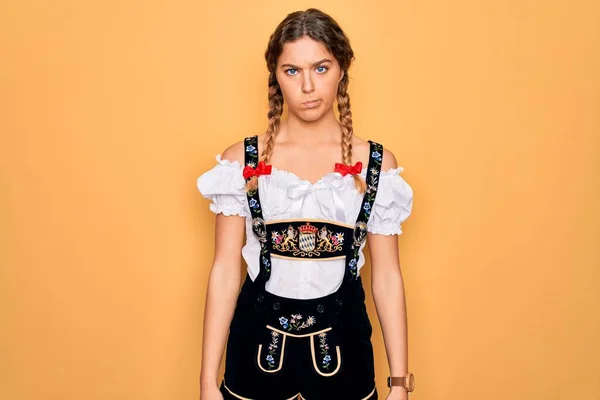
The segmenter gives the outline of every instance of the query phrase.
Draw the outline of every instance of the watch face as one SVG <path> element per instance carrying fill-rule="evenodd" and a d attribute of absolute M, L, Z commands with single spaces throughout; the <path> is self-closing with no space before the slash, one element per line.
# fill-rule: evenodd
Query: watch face
<path fill-rule="evenodd" d="M 408 385 L 407 390 L 409 391 L 413 391 L 415 386 L 415 379 L 413 374 L 412 373 L 408 375 Z"/>

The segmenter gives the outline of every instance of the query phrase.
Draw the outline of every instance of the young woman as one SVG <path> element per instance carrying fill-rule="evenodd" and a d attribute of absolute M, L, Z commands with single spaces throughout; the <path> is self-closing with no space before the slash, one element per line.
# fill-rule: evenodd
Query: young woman
<path fill-rule="evenodd" d="M 228 147 L 217 159 L 218 164 L 198 178 L 198 187 L 203 196 L 211 200 L 210 208 L 216 215 L 215 254 L 209 280 L 205 314 L 201 379 L 201 400 L 229 399 L 283 400 L 294 399 L 377 399 L 371 338 L 372 328 L 365 306 L 365 293 L 359 272 L 364 263 L 363 248 L 368 241 L 372 267 L 372 292 L 383 331 L 392 384 L 387 399 L 403 400 L 414 387 L 414 377 L 408 371 L 405 299 L 398 257 L 397 235 L 401 233 L 401 223 L 411 214 L 413 190 L 400 176 L 394 155 L 379 143 L 364 140 L 353 134 L 348 87 L 348 71 L 354 56 L 347 37 L 331 17 L 315 8 L 289 14 L 271 35 L 265 55 L 269 72 L 269 124 L 265 134 L 248 137 Z M 226 348 L 225 378 L 219 383 L 218 371 Z M 242 285 L 240 273 L 242 258 L 247 264 L 247 274 Z M 340 117 L 339 122 L 332 107 L 337 100 Z M 288 106 L 288 117 L 281 121 L 284 104 Z"/>

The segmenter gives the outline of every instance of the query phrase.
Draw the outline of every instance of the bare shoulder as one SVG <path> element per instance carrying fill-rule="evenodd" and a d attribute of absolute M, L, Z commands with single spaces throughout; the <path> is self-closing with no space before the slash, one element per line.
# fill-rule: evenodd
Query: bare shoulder
<path fill-rule="evenodd" d="M 383 149 L 381 170 L 386 171 L 393 168 L 397 168 L 397 161 L 395 155 L 389 150 L 384 147 Z"/>
<path fill-rule="evenodd" d="M 353 134 L 353 152 L 357 160 L 367 163 L 369 159 L 370 144 L 368 140 L 363 139 Z M 382 165 L 381 169 L 385 171 L 386 170 L 397 167 L 397 161 L 395 155 L 389 150 L 384 146 L 383 150 L 382 159 Z"/>
<path fill-rule="evenodd" d="M 244 162 L 244 154 L 245 156 L 244 147 L 244 140 L 241 140 L 230 145 L 223 151 L 221 157 L 222 159 L 234 162 L 235 161 L 240 162 L 242 165 Z"/>

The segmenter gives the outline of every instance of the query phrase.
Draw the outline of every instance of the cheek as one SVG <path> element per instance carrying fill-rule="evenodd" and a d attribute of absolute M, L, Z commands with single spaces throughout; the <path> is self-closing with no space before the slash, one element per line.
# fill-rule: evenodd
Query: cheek
<path fill-rule="evenodd" d="M 280 88 L 284 98 L 284 101 L 289 104 L 290 103 L 294 103 L 299 94 L 300 90 L 300 87 L 296 87 L 293 83 L 288 81 L 289 82 L 284 83 L 280 83 Z"/>
<path fill-rule="evenodd" d="M 338 83 L 337 79 L 333 76 L 323 80 L 321 87 L 321 96 L 326 103 L 332 104 L 335 100 L 337 96 Z"/>

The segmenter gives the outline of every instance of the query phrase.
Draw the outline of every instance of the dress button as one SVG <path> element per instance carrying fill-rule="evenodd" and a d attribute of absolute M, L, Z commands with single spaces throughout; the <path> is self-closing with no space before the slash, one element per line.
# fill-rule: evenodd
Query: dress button
<path fill-rule="evenodd" d="M 280 304 L 279 302 L 275 302 L 273 305 L 273 309 L 278 310 L 280 309 Z"/>
<path fill-rule="evenodd" d="M 336 303 L 339 305 L 342 305 L 343 303 L 344 302 L 340 299 L 336 299 Z"/>
<path fill-rule="evenodd" d="M 320 313 L 323 313 L 324 311 L 324 306 L 319 304 L 317 307 L 317 311 Z"/>
<path fill-rule="evenodd" d="M 262 295 L 258 295 L 257 297 L 257 301 L 261 303 L 263 302 L 264 298 L 264 296 Z"/>

